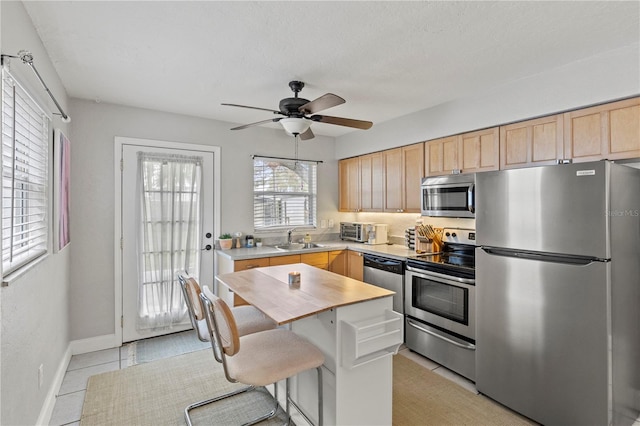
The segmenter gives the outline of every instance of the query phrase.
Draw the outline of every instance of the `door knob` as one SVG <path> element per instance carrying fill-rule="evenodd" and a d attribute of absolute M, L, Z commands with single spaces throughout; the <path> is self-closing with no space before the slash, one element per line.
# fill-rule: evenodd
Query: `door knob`
<path fill-rule="evenodd" d="M 210 250 L 212 249 L 212 245 L 208 244 L 201 250 L 211 251 Z"/>

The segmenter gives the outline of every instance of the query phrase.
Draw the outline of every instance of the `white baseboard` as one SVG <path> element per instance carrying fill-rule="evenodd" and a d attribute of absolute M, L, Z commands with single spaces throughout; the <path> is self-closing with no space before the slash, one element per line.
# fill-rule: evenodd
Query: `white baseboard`
<path fill-rule="evenodd" d="M 71 350 L 71 345 L 69 345 L 62 358 L 54 377 L 40 412 L 36 425 L 43 425 L 44 426 L 49 425 L 56 401 L 57 395 L 63 381 L 72 355 Z"/>
<path fill-rule="evenodd" d="M 113 348 L 121 346 L 121 343 L 114 333 L 111 335 L 104 335 L 91 338 L 72 341 L 68 346 L 61 360 L 40 412 L 36 425 L 48 426 L 55 406 L 57 396 L 63 381 L 72 356 L 95 351 Z"/>
<path fill-rule="evenodd" d="M 99 336 L 90 338 L 72 341 L 70 344 L 72 355 L 76 355 L 91 352 L 119 347 L 123 344 L 122 343 L 115 334 Z"/>

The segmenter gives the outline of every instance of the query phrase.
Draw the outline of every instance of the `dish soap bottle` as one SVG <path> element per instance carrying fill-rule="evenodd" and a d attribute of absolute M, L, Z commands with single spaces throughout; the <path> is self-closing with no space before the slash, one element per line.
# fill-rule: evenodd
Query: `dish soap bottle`
<path fill-rule="evenodd" d="M 311 237 L 309 233 L 306 233 L 303 240 L 305 244 L 307 244 L 311 243 Z"/>

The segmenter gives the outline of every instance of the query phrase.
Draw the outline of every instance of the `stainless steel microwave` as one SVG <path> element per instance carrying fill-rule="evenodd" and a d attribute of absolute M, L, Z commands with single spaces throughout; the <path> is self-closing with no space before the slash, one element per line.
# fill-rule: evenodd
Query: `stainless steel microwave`
<path fill-rule="evenodd" d="M 453 217 L 464 218 L 475 218 L 475 173 L 469 174 L 458 174 L 423 178 L 421 186 L 421 216 Z"/>
<path fill-rule="evenodd" d="M 359 242 L 363 243 L 368 241 L 368 225 L 373 225 L 373 223 L 365 222 L 340 222 L 340 239 L 345 240 Z"/>

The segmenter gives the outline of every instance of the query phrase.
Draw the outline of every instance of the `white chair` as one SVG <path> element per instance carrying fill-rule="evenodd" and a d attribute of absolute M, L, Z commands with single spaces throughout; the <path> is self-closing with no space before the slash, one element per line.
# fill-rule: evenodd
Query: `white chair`
<path fill-rule="evenodd" d="M 211 340 L 219 347 L 226 379 L 233 383 L 241 383 L 252 386 L 265 386 L 273 383 L 277 391 L 277 381 L 286 380 L 286 412 L 289 421 L 289 404 L 294 402 L 290 400 L 289 389 L 289 379 L 302 372 L 315 368 L 317 372 L 318 388 L 318 425 L 323 425 L 322 367 L 325 357 L 316 346 L 291 331 L 279 328 L 240 336 L 236 320 L 229 306 L 205 287 L 200 297 Z M 277 413 L 278 403 L 276 392 L 274 409 L 246 424 L 254 424 L 273 416 Z M 216 346 L 212 343 L 214 354 Z M 219 398 L 225 398 L 232 395 L 226 395 Z"/>
<path fill-rule="evenodd" d="M 193 327 L 200 341 L 207 342 L 211 342 L 210 336 L 200 300 L 201 288 L 196 279 L 186 273 L 178 273 L 178 280 L 187 306 L 190 319 Z M 267 330 L 275 329 L 278 325 L 253 306 L 240 306 L 232 308 L 232 312 L 238 325 L 238 331 L 240 335 L 244 335 Z M 185 418 L 188 425 L 192 424 L 189 412 L 194 409 L 211 403 L 220 400 L 220 396 L 209 399 L 200 401 L 192 404 L 185 408 Z M 214 357 L 218 362 L 222 362 L 219 348 L 214 347 Z M 250 386 L 227 395 L 227 397 L 240 393 L 252 390 L 254 386 Z M 206 286 L 204 287 L 210 292 Z"/>

